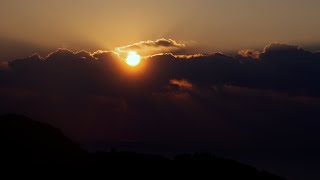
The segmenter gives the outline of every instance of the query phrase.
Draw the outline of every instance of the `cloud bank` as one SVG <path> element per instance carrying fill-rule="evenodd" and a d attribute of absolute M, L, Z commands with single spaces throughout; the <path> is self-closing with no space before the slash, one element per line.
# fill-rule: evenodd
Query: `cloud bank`
<path fill-rule="evenodd" d="M 132 68 L 126 65 L 124 61 L 117 53 L 109 51 L 99 51 L 91 53 L 85 51 L 75 52 L 65 49 L 60 49 L 51 53 L 46 57 L 41 57 L 36 54 L 27 58 L 14 60 L 5 65 L 1 65 L 1 87 L 32 89 L 36 89 L 42 92 L 87 94 L 88 93 L 105 96 L 132 96 L 149 95 L 155 92 L 164 90 L 168 85 L 175 85 L 183 88 L 192 87 L 198 87 L 211 91 L 213 87 L 228 85 L 251 88 L 261 90 L 269 90 L 277 92 L 286 93 L 293 96 L 307 96 L 320 97 L 320 82 L 317 80 L 320 76 L 320 53 L 315 53 L 309 52 L 300 47 L 290 45 L 275 43 L 270 43 L 262 52 L 251 50 L 241 50 L 237 56 L 230 56 L 220 53 L 216 53 L 209 55 L 175 55 L 171 53 L 158 54 L 146 57 L 137 68 Z M 133 46 L 141 48 L 145 46 L 167 47 L 180 46 L 173 41 L 164 41 L 146 42 L 142 42 Z"/>

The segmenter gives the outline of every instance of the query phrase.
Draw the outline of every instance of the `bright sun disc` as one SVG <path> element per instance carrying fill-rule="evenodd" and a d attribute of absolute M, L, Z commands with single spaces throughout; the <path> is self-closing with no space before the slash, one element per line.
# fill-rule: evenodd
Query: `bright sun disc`
<path fill-rule="evenodd" d="M 126 59 L 126 63 L 131 66 L 136 66 L 140 63 L 141 59 L 141 56 L 134 51 L 130 51 L 128 54 L 127 58 Z"/>

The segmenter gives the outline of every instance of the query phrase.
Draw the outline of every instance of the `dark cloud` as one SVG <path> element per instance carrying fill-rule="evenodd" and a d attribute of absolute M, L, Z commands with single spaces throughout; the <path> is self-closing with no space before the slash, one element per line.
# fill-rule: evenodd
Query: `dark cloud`
<path fill-rule="evenodd" d="M 175 53 L 179 52 L 180 53 L 185 51 L 186 49 L 186 45 L 182 43 L 179 43 L 174 40 L 170 39 L 166 39 L 162 38 L 154 41 L 150 40 L 146 41 L 143 41 L 129 45 L 121 47 L 116 48 L 116 51 L 120 53 L 125 52 L 132 51 L 136 51 L 143 55 L 150 55 L 160 53 Z"/>
<path fill-rule="evenodd" d="M 302 47 L 298 46 L 285 44 L 279 43 L 272 43 L 268 45 L 264 48 L 263 53 L 267 53 L 265 54 L 272 53 L 278 53 L 280 54 L 290 52 L 294 53 L 299 52 L 303 52 L 305 51 Z"/>
<path fill-rule="evenodd" d="M 144 60 L 134 73 L 126 64 L 121 57 L 116 53 L 99 51 L 92 54 L 86 51 L 74 52 L 64 49 L 60 49 L 43 58 L 38 55 L 34 55 L 24 59 L 15 60 L 9 63 L 9 67 L 13 72 L 10 77 L 18 79 L 12 82 L 22 82 L 29 83 L 22 78 L 28 78 L 36 83 L 40 79 L 44 81 L 47 78 L 51 79 L 49 86 L 53 86 L 53 82 L 67 84 L 66 79 L 71 78 L 72 82 L 87 87 L 87 83 L 94 87 L 98 85 L 105 92 L 111 91 L 122 92 L 129 87 L 126 82 L 134 81 L 138 89 L 143 92 L 147 90 L 150 91 L 160 88 L 174 79 L 186 79 L 192 83 L 199 86 L 208 87 L 218 84 L 230 84 L 261 89 L 268 89 L 287 92 L 298 95 L 306 95 L 319 96 L 320 85 L 316 80 L 319 76 L 319 70 L 320 65 L 319 54 L 306 51 L 300 47 L 289 45 L 276 43 L 272 43 L 265 48 L 262 52 L 251 50 L 245 50 L 239 51 L 239 55 L 234 57 L 219 53 L 215 53 L 211 55 L 184 55 L 160 54 L 147 57 Z M 151 44 L 156 44 L 156 46 L 170 47 L 169 42 L 156 41 L 147 43 L 142 46 L 148 46 Z M 67 88 L 72 89 L 73 85 Z"/>
<path fill-rule="evenodd" d="M 85 51 L 75 52 L 65 49 L 59 49 L 45 57 L 37 55 L 11 61 L 5 71 L 0 69 L 0 113 L 11 112 L 25 113 L 37 119 L 42 119 L 59 127 L 69 136 L 80 142 L 93 144 L 111 142 L 143 142 L 177 144 L 203 148 L 208 152 L 208 147 L 203 147 L 203 143 L 211 147 L 213 151 L 234 152 L 242 154 L 236 158 L 247 157 L 278 157 L 291 159 L 297 158 L 296 154 L 307 152 L 311 155 L 319 152 L 319 129 L 320 85 L 318 80 L 320 76 L 320 54 L 305 51 L 300 47 L 274 43 L 267 46 L 263 51 L 245 50 L 233 57 L 218 52 L 210 55 L 187 55 L 161 54 L 145 57 L 140 65 L 133 68 L 127 65 L 117 53 L 101 51 L 90 53 Z M 312 160 L 301 156 L 305 164 Z M 284 162 L 278 162 L 279 166 L 288 167 Z M 162 47 L 171 46 L 164 43 Z M 263 167 L 269 168 L 265 163 Z"/>
<path fill-rule="evenodd" d="M 271 44 L 265 47 L 263 52 L 260 55 L 261 60 L 265 60 L 268 64 L 268 62 L 275 63 L 282 63 L 280 62 L 289 63 L 285 61 L 290 61 L 290 63 L 299 62 L 297 63 L 302 63 L 307 62 L 314 59 L 315 55 L 313 53 L 309 52 L 298 46 L 276 43 L 271 43 Z"/>
<path fill-rule="evenodd" d="M 184 55 L 160 54 L 146 57 L 136 70 L 127 66 L 124 61 L 117 53 L 100 51 L 94 53 L 90 53 L 85 51 L 75 52 L 65 49 L 59 49 L 43 58 L 36 54 L 27 58 L 11 61 L 8 65 L 11 70 L 7 81 L 14 85 L 24 84 L 26 86 L 44 88 L 53 87 L 59 89 L 63 92 L 63 88 L 80 92 L 85 89 L 86 91 L 121 94 L 126 94 L 128 89 L 130 89 L 128 93 L 137 92 L 147 92 L 151 93 L 156 90 L 160 89 L 173 80 L 185 79 L 192 84 L 207 88 L 216 85 L 230 84 L 260 89 L 268 89 L 278 91 L 286 92 L 293 95 L 302 95 L 319 96 L 320 84 L 317 80 L 320 75 L 319 71 L 320 65 L 319 54 L 305 51 L 301 47 L 283 44 L 272 43 L 261 52 L 250 50 L 239 51 L 239 55 L 234 57 L 219 53 L 215 53 L 211 55 Z M 169 44 L 155 41 L 162 46 L 169 46 Z M 152 44 L 156 42 L 148 42 Z"/>

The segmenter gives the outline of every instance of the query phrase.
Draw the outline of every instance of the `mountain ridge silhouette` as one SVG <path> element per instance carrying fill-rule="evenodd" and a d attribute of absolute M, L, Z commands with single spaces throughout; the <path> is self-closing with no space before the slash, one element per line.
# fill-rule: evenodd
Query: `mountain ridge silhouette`
<path fill-rule="evenodd" d="M 32 167 L 40 168 L 51 167 L 55 168 L 55 174 L 61 173 L 62 168 L 66 172 L 72 172 L 81 175 L 87 173 L 93 173 L 104 177 L 115 176 L 119 177 L 124 176 L 129 173 L 133 176 L 140 177 L 175 177 L 179 178 L 184 177 L 194 177 L 198 179 L 205 179 L 209 178 L 218 179 L 240 179 L 279 180 L 284 179 L 265 171 L 260 171 L 255 168 L 233 160 L 225 159 L 216 157 L 209 154 L 181 154 L 172 159 L 167 158 L 159 155 L 152 155 L 130 152 L 117 152 L 115 149 L 110 152 L 102 152 L 90 153 L 84 150 L 77 144 L 68 139 L 60 130 L 48 124 L 37 122 L 25 116 L 13 114 L 8 114 L 0 116 L 0 131 L 1 149 L 0 156 L 2 160 L 2 164 L 6 164 L 8 168 L 15 170 L 26 169 Z"/>

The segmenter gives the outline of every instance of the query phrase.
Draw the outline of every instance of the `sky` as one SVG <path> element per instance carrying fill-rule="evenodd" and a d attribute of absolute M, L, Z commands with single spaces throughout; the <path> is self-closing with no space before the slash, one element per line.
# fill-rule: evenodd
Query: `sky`
<path fill-rule="evenodd" d="M 257 0 L 243 0 L 239 1 L 225 0 L 169 0 L 157 1 L 141 0 L 137 1 L 125 0 L 80 0 L 76 2 L 72 1 L 50 0 L 46 1 L 36 0 L 25 1 L 15 0 L 5 0 L 1 2 L 0 13 L 0 45 L 2 53 L 1 59 L 14 58 L 13 52 L 6 47 L 14 48 L 21 52 L 21 56 L 39 51 L 44 54 L 59 48 L 68 48 L 74 50 L 113 50 L 117 47 L 132 44 L 140 41 L 153 40 L 165 38 L 187 43 L 199 52 L 204 53 L 235 51 L 248 48 L 261 49 L 270 42 L 277 42 L 308 46 L 312 50 L 319 50 L 320 26 L 318 19 L 318 10 L 320 6 L 320 2 L 316 0 L 271 0 L 267 1 Z"/>
<path fill-rule="evenodd" d="M 142 0 L 138 1 L 120 0 L 115 1 L 83 0 L 74 1 L 64 0 L 47 1 L 35 0 L 24 1 L 12 0 L 2 0 L 0 8 L 0 114 L 12 113 L 23 114 L 35 120 L 48 123 L 62 130 L 65 135 L 85 147 L 96 150 L 101 147 L 123 145 L 127 147 L 134 146 L 140 150 L 160 153 L 209 152 L 240 161 L 294 180 L 309 179 L 320 179 L 318 171 L 320 144 L 320 109 L 320 27 L 319 18 L 320 0 L 236 0 L 164 0 L 160 1 Z M 137 66 L 129 66 L 128 59 Z"/>

